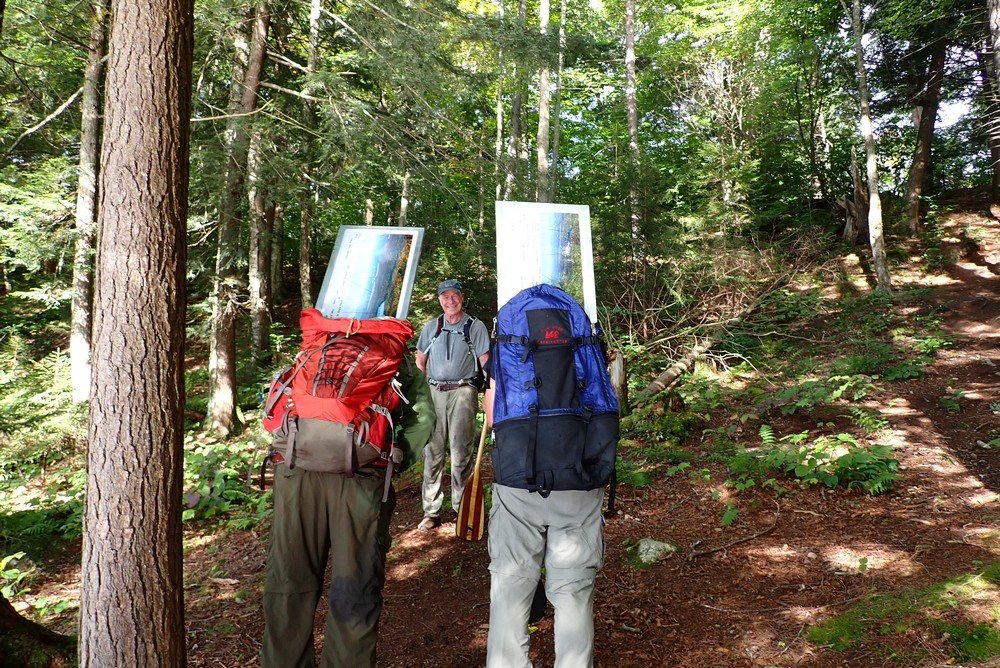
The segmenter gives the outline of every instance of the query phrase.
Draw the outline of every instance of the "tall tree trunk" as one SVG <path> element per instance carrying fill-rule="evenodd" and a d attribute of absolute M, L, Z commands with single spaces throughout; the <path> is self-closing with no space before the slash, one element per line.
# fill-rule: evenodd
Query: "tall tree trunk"
<path fill-rule="evenodd" d="M 268 255 L 271 227 L 261 175 L 261 133 L 256 129 L 251 135 L 248 156 L 248 173 L 249 181 L 248 196 L 250 216 L 248 278 L 252 355 L 255 366 L 266 360 L 270 347 L 270 324 L 269 283 L 270 264 Z"/>
<path fill-rule="evenodd" d="M 518 175 L 521 171 L 520 164 L 523 151 L 523 146 L 521 124 L 523 97 L 522 93 L 521 68 L 515 58 L 513 78 L 514 93 L 512 97 L 510 131 L 507 144 L 507 159 L 503 199 L 508 200 L 514 193 Z M 527 6 L 526 0 L 520 0 L 518 14 L 518 29 L 523 33 L 525 26 Z"/>
<path fill-rule="evenodd" d="M 991 118 L 995 120 L 989 125 L 988 133 L 991 141 L 991 154 L 994 146 L 1000 146 L 1000 0 L 987 0 L 987 10 L 988 16 L 990 53 L 992 57 L 991 67 L 992 71 L 991 85 L 995 94 L 991 106 L 992 113 Z M 1000 197 L 1000 161 L 994 160 L 993 188 L 995 197 Z"/>
<path fill-rule="evenodd" d="M 991 191 L 994 198 L 1000 198 L 1000 81 L 998 77 L 993 53 L 992 38 L 988 42 L 985 52 L 977 54 L 980 66 L 983 84 L 981 88 L 986 111 L 984 115 L 985 119 L 983 124 L 986 129 L 986 136 L 991 158 Z"/>
<path fill-rule="evenodd" d="M 1000 91 L 1000 0 L 987 0 L 987 7 L 990 41 L 990 50 L 992 57 L 993 65 L 994 83 Z"/>
<path fill-rule="evenodd" d="M 366 226 L 372 226 L 374 223 L 374 201 L 370 198 L 366 198 L 365 203 L 365 208 L 364 221 Z"/>
<path fill-rule="evenodd" d="M 271 231 L 272 248 L 270 257 L 271 277 L 270 283 L 271 289 L 271 302 L 272 306 L 283 299 L 284 293 L 283 269 L 284 263 L 284 206 L 279 202 L 273 202 L 270 208 L 270 216 L 272 224 Z"/>
<path fill-rule="evenodd" d="M 506 170 L 504 162 L 503 128 L 504 124 L 503 103 L 503 73 L 505 69 L 504 51 L 501 46 L 498 50 L 497 60 L 498 68 L 495 115 L 496 119 L 495 155 L 494 173 L 495 182 L 495 200 L 503 199 Z M 498 0 L 498 16 L 502 25 L 505 14 L 504 0 Z"/>
<path fill-rule="evenodd" d="M 641 159 L 639 146 L 636 73 L 635 68 L 635 0 L 625 0 L 625 56 L 627 123 L 629 138 L 629 158 L 632 174 L 629 186 L 630 231 L 633 250 L 633 260 L 637 270 L 643 263 L 645 258 L 644 248 L 645 244 L 642 232 L 642 216 L 639 185 L 639 178 Z"/>
<path fill-rule="evenodd" d="M 869 236 L 877 278 L 877 290 L 890 293 L 892 288 L 885 249 L 881 203 L 879 192 L 876 149 L 870 110 L 869 95 L 864 59 L 862 36 L 863 32 L 861 20 L 860 0 L 853 0 L 851 15 L 853 32 L 855 40 L 856 61 L 858 77 L 860 106 L 860 129 L 865 148 L 869 204 L 868 218 Z"/>
<path fill-rule="evenodd" d="M 311 248 L 313 207 L 316 200 L 315 185 L 311 176 L 311 166 L 306 166 L 302 180 L 303 189 L 300 195 L 299 256 L 299 269 L 300 301 L 303 309 L 313 306 L 311 271 Z M 320 21 L 322 10 L 322 0 L 310 0 L 310 32 L 307 62 L 307 70 L 310 76 L 317 72 L 318 64 Z M 316 127 L 316 117 L 313 102 L 305 101 L 304 110 L 306 126 L 311 129 Z M 306 149 L 307 158 L 311 161 L 313 153 L 311 140 L 309 140 Z"/>
<path fill-rule="evenodd" d="M 567 42 L 566 37 L 566 24 L 567 0 L 561 0 L 559 30 L 558 62 L 555 83 L 555 96 L 553 108 L 552 131 L 552 153 L 550 184 L 548 201 L 555 201 L 555 196 L 560 175 L 559 162 L 559 149 L 561 129 L 561 116 L 562 80 Z"/>
<path fill-rule="evenodd" d="M 92 387 L 81 578 L 79 658 L 81 667 L 114 666 L 185 666 L 181 512 L 183 461 L 186 218 L 187 212 L 193 22 L 193 0 L 113 0 L 101 166 L 100 227 L 96 268 Z"/>
<path fill-rule="evenodd" d="M 300 237 L 298 262 L 301 305 L 303 309 L 313 306 L 311 271 L 311 253 L 312 219 L 313 208 L 315 201 L 315 195 L 307 181 L 307 186 L 300 194 L 301 209 L 300 222 Z"/>
<path fill-rule="evenodd" d="M 238 203 L 243 194 L 248 148 L 247 117 L 255 108 L 263 68 L 269 20 L 268 3 L 263 3 L 258 9 L 254 18 L 245 68 L 239 65 L 243 49 L 237 48 L 234 63 L 232 114 L 227 131 L 228 156 L 224 189 L 219 207 L 218 238 L 210 359 L 210 399 L 207 418 L 210 428 L 217 433 L 228 434 L 236 425 L 235 403 L 236 387 L 235 321 L 237 313 L 237 258 L 239 254 L 239 232 L 241 223 Z"/>
<path fill-rule="evenodd" d="M 539 69 L 539 86 L 538 123 L 536 139 L 537 178 L 536 183 L 536 202 L 551 202 L 551 196 L 549 152 L 550 148 L 550 70 L 548 54 L 544 54 Z M 539 18 L 540 34 L 543 45 L 547 41 L 550 18 L 550 0 L 539 0 Z"/>
<path fill-rule="evenodd" d="M 90 347 L 92 320 L 93 251 L 97 210 L 97 176 L 99 168 L 101 91 L 107 35 L 107 0 L 95 0 L 91 6 L 93 15 L 84 79 L 81 107 L 82 116 L 75 220 L 76 234 L 71 312 L 72 318 L 70 344 L 71 376 L 74 402 L 84 402 L 89 398 L 90 384 Z"/>
<path fill-rule="evenodd" d="M 917 103 L 919 116 L 916 145 L 908 177 L 907 195 L 908 223 L 910 235 L 915 235 L 920 232 L 922 227 L 921 212 L 921 201 L 931 156 L 931 149 L 939 104 L 941 97 L 947 47 L 947 41 L 944 35 L 944 21 L 938 20 L 933 22 L 932 33 L 935 37 L 931 46 L 930 63 L 927 73 L 925 90 Z"/>

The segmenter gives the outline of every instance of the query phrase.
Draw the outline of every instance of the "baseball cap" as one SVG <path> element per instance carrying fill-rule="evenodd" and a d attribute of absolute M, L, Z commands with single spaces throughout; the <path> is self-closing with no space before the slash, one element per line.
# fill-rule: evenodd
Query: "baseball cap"
<path fill-rule="evenodd" d="M 439 284 L 437 290 L 437 294 L 440 295 L 449 290 L 454 290 L 459 292 L 463 292 L 461 283 L 456 279 L 448 279 Z"/>

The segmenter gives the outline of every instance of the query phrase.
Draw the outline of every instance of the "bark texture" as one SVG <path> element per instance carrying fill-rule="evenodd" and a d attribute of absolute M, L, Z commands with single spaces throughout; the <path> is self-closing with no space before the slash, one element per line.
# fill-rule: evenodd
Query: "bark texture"
<path fill-rule="evenodd" d="M 100 233 L 96 268 L 93 370 L 82 563 L 79 656 L 81 666 L 184 666 L 186 642 L 183 613 L 181 506 L 184 384 L 185 267 L 193 10 L 192 0 L 152 0 L 140 3 L 115 0 L 109 53 L 101 179 Z"/>

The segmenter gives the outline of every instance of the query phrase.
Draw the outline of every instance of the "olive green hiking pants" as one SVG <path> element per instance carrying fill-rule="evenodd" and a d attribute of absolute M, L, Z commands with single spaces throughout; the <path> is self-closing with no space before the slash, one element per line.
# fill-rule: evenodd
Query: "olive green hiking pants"
<path fill-rule="evenodd" d="M 389 526 L 396 499 L 392 492 L 387 503 L 382 503 L 384 472 L 374 472 L 369 476 L 310 472 L 280 464 L 275 469 L 274 510 L 263 600 L 265 627 L 261 653 L 261 668 L 312 668 L 314 664 L 313 623 L 328 560 L 333 565 L 328 601 L 329 605 L 321 663 L 324 668 L 370 667 L 375 665 L 377 629 L 382 607 L 382 589 L 385 579 L 385 559 L 390 543 Z"/>

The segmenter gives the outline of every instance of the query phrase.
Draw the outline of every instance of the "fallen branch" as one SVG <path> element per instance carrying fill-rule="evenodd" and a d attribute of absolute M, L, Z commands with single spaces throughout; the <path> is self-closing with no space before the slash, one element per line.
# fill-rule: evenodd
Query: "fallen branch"
<path fill-rule="evenodd" d="M 686 561 L 691 561 L 696 558 L 704 556 L 728 549 L 736 545 L 750 541 L 761 537 L 773 531 L 777 524 L 780 514 L 780 504 L 775 500 L 776 508 L 776 512 L 772 524 L 765 529 L 752 535 L 738 539 L 724 545 L 710 549 L 698 551 L 694 551 L 693 548 L 697 543 L 694 544 L 686 557 Z"/>
<path fill-rule="evenodd" d="M 788 610 L 791 606 L 787 605 L 766 608 L 746 609 L 731 609 L 718 607 L 702 603 L 700 606 L 713 610 L 730 614 L 743 614 L 773 612 L 784 611 Z M 806 606 L 812 611 L 817 610 L 821 610 L 853 603 L 871 596 L 871 591 L 860 595 L 834 602 L 818 606 Z"/>
<path fill-rule="evenodd" d="M 641 403 L 648 400 L 671 387 L 683 373 L 689 370 L 695 361 L 711 349 L 719 340 L 719 336 L 713 336 L 696 345 L 691 351 L 680 360 L 671 365 L 664 371 L 641 392 L 637 402 Z M 790 279 L 787 275 L 779 278 L 761 293 L 757 297 L 750 305 L 737 315 L 716 326 L 723 331 L 742 322 L 757 309 L 766 297 Z"/>

